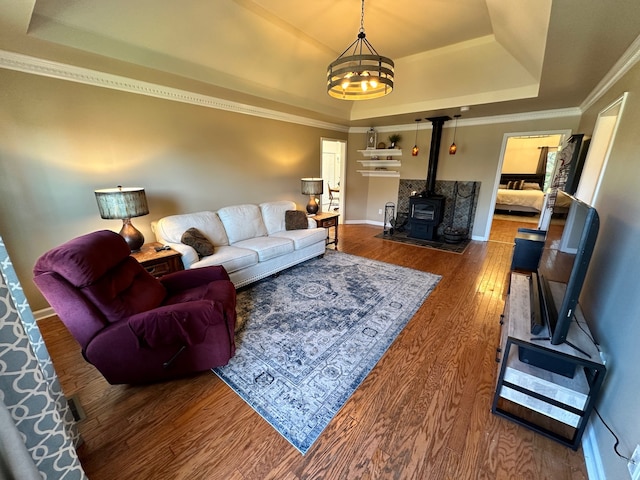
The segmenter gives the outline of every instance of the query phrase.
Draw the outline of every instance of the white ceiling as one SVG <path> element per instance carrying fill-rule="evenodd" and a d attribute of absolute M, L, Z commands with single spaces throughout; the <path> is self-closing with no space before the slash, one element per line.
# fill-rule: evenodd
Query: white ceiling
<path fill-rule="evenodd" d="M 393 122 L 411 123 L 414 117 L 456 113 L 463 104 L 473 107 L 465 117 L 575 107 L 582 102 L 640 33 L 640 4 L 635 0 L 484 0 L 365 0 L 364 25 L 367 37 L 381 55 L 391 57 L 396 63 L 396 84 L 393 93 L 381 99 L 353 102 L 334 99 L 326 94 L 326 68 L 356 37 L 360 26 L 361 4 L 359 0 L 215 0 L 3 0 L 0 10 L 0 48 L 114 73 L 127 73 L 145 80 L 169 83 L 176 87 L 205 90 L 237 100 L 354 125 L 370 125 Z"/>

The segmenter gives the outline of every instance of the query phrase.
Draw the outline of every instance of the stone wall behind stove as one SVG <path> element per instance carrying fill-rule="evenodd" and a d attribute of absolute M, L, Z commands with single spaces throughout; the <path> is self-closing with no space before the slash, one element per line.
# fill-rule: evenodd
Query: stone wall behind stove
<path fill-rule="evenodd" d="M 437 181 L 435 183 L 435 194 L 445 196 L 445 208 L 443 221 L 438 227 L 438 236 L 442 235 L 444 228 L 449 226 L 460 229 L 468 229 L 469 235 L 473 228 L 473 222 L 477 205 L 480 187 L 480 182 L 460 181 Z M 400 179 L 398 199 L 396 206 L 396 216 L 398 220 L 409 217 L 409 198 L 413 192 L 420 193 L 426 189 L 426 179 Z"/>

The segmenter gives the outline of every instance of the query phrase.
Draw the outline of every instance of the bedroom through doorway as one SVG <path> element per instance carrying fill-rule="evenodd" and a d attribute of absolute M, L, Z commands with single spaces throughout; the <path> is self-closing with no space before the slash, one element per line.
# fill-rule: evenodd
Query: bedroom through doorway
<path fill-rule="evenodd" d="M 492 202 L 494 210 L 486 232 L 489 239 L 496 236 L 492 229 L 495 220 L 514 222 L 530 228 L 536 228 L 544 202 L 544 193 L 550 185 L 555 167 L 556 156 L 564 141 L 572 135 L 570 130 L 553 131 L 505 133 L 497 169 Z"/>

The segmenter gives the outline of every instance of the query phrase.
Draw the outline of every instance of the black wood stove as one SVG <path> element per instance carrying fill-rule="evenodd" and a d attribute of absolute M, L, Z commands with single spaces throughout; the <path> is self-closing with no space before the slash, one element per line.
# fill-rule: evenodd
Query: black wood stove
<path fill-rule="evenodd" d="M 444 211 L 445 197 L 438 195 L 426 196 L 424 197 L 416 195 L 409 198 L 409 202 L 410 208 L 409 212 L 410 216 L 409 236 L 415 238 L 431 240 L 436 238 L 437 228 L 443 219 Z"/>
<path fill-rule="evenodd" d="M 426 186 L 426 190 L 409 198 L 409 237 L 430 240 L 436 239 L 437 235 L 437 228 L 444 218 L 445 196 L 435 194 L 435 186 L 440 145 L 442 136 L 443 124 L 452 118 L 446 116 L 440 117 L 428 118 L 432 123 L 433 129 L 432 133 Z"/>

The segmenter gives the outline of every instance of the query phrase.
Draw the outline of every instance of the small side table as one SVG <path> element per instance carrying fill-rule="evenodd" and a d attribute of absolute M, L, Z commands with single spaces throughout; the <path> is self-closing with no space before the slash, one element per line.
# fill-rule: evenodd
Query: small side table
<path fill-rule="evenodd" d="M 327 212 L 316 214 L 313 218 L 316 222 L 318 227 L 327 229 L 327 234 L 326 245 L 334 244 L 336 249 L 338 245 L 338 220 L 339 214 L 335 213 Z M 334 228 L 334 236 L 332 240 L 329 234 L 332 227 Z"/>
<path fill-rule="evenodd" d="M 160 277 L 169 273 L 179 271 L 184 269 L 180 253 L 172 249 L 166 250 L 156 251 L 154 247 L 162 247 L 162 243 L 154 242 L 143 245 L 139 252 L 132 252 L 131 256 L 137 260 L 149 273 L 155 277 Z"/>

